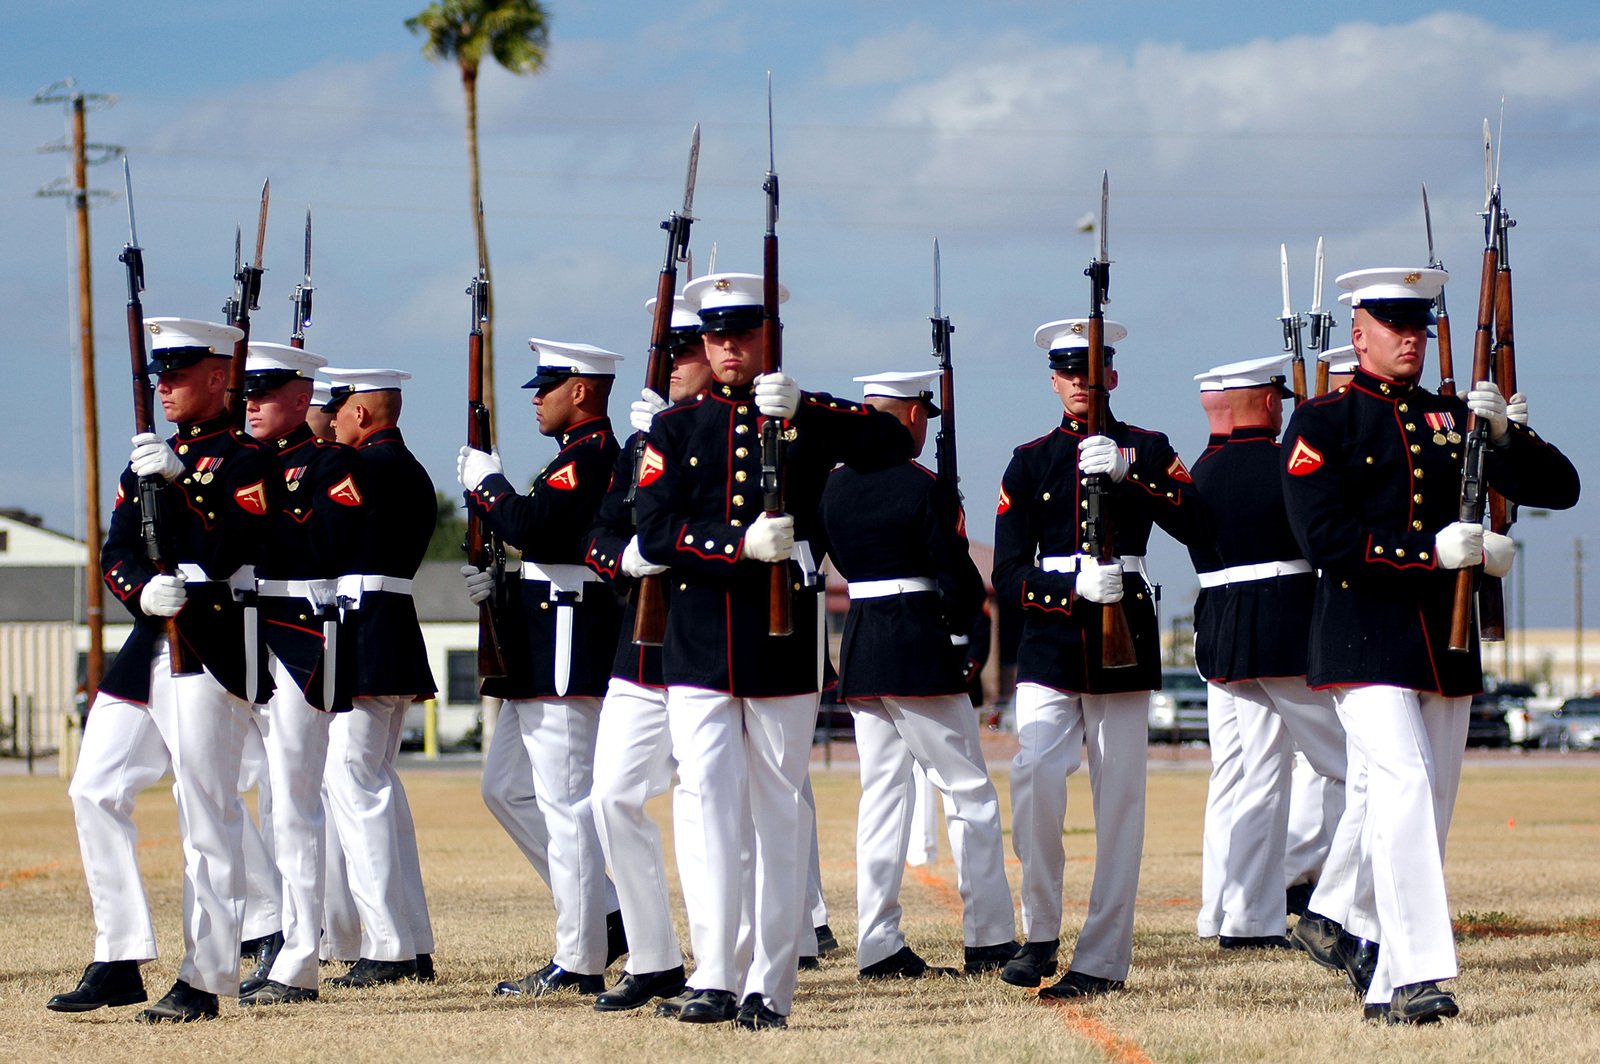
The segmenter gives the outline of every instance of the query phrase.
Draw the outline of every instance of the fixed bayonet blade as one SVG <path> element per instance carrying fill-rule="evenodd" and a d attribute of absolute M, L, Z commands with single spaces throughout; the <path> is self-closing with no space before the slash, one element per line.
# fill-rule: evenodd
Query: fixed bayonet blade
<path fill-rule="evenodd" d="M 1280 244 L 1280 259 L 1281 287 L 1283 307 L 1280 317 L 1286 320 L 1293 316 L 1290 286 L 1289 264 L 1286 244 Z"/>
<path fill-rule="evenodd" d="M 701 127 L 697 121 L 693 128 L 686 180 L 683 208 L 683 214 L 685 218 L 692 218 L 692 207 L 697 179 L 698 159 L 700 151 L 701 137 Z"/>
<path fill-rule="evenodd" d="M 942 319 L 942 293 L 941 262 L 939 240 L 935 238 L 933 244 L 934 305 L 933 315 L 935 319 Z"/>
<path fill-rule="evenodd" d="M 1503 135 L 1505 111 L 1505 98 L 1501 97 L 1500 110 L 1499 122 L 1496 137 L 1497 142 L 1494 167 L 1494 185 L 1499 186 L 1499 174 L 1503 152 L 1504 140 Z"/>
<path fill-rule="evenodd" d="M 263 256 L 268 214 L 270 194 L 270 178 L 264 182 L 261 194 L 253 267 L 258 270 L 262 269 Z"/>
<path fill-rule="evenodd" d="M 1103 170 L 1098 239 L 1098 257 L 1101 262 L 1109 262 L 1108 245 L 1108 214 L 1109 188 L 1108 171 Z"/>
<path fill-rule="evenodd" d="M 1322 311 L 1322 292 L 1324 281 L 1324 239 L 1319 236 L 1315 252 L 1314 266 L 1313 299 L 1310 312 L 1315 315 Z"/>
<path fill-rule="evenodd" d="M 1488 212 L 1493 193 L 1494 181 L 1493 148 L 1489 120 L 1484 117 L 1483 124 L 1484 166 L 1484 185 L 1485 189 L 1484 208 Z"/>
<path fill-rule="evenodd" d="M 1427 241 L 1429 262 L 1430 267 L 1437 267 L 1439 261 L 1436 255 L 1431 223 L 1431 214 L 1427 189 L 1425 181 L 1422 185 L 1422 199 L 1426 237 Z"/>
<path fill-rule="evenodd" d="M 304 235 L 304 254 L 303 283 L 308 289 L 312 282 L 312 213 L 308 204 Z"/>
<path fill-rule="evenodd" d="M 773 232 L 779 216 L 779 192 L 778 177 L 775 167 L 775 148 L 772 95 L 772 75 L 770 69 L 767 73 L 767 96 L 769 147 L 769 167 L 763 187 L 768 199 L 768 233 Z"/>
<path fill-rule="evenodd" d="M 124 155 L 124 167 L 125 189 L 129 227 L 130 233 L 129 246 L 137 248 L 139 244 L 136 229 L 133 196 L 131 186 L 131 172 L 128 157 Z"/>
<path fill-rule="evenodd" d="M 714 240 L 709 252 L 706 273 L 709 274 L 715 273 L 718 249 L 717 244 Z"/>
<path fill-rule="evenodd" d="M 240 274 L 242 267 L 242 231 L 240 225 L 236 223 L 235 243 L 234 252 L 234 274 L 236 277 Z"/>

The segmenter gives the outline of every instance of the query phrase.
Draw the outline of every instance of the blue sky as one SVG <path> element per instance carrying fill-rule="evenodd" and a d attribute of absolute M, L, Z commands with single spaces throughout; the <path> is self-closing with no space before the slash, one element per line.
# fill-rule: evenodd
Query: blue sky
<path fill-rule="evenodd" d="M 1585 430 L 1600 383 L 1587 339 L 1600 240 L 1600 14 L 1592 5 L 1459 3 L 1446 7 L 1389 4 L 735 3 L 554 3 L 548 70 L 519 80 L 490 69 L 481 86 L 485 198 L 497 287 L 502 445 L 512 475 L 531 476 L 553 451 L 534 431 L 522 391 L 528 335 L 589 341 L 625 353 L 624 384 L 641 376 L 664 215 L 676 204 L 691 125 L 705 127 L 693 246 L 701 270 L 715 240 L 721 269 L 758 267 L 765 157 L 764 72 L 774 77 L 790 368 L 805 386 L 850 394 L 853 373 L 927 365 L 931 240 L 942 241 L 946 309 L 956 324 L 963 477 L 973 535 L 987 540 L 996 486 L 1012 447 L 1049 429 L 1058 414 L 1032 334 L 1040 322 L 1085 313 L 1088 242 L 1073 223 L 1096 203 L 1100 170 L 1111 172 L 1112 317 L 1129 325 L 1114 404 L 1121 417 L 1165 431 L 1192 458 L 1205 436 L 1189 377 L 1207 367 L 1279 348 L 1277 244 L 1289 243 L 1296 305 L 1309 305 L 1312 247 L 1328 238 L 1328 278 L 1352 268 L 1419 262 L 1425 255 L 1417 190 L 1427 181 L 1460 334 L 1467 333 L 1481 242 L 1479 124 L 1507 98 L 1503 183 L 1514 216 L 1521 374 L 1538 426 L 1592 475 L 1597 467 Z M 9 386 L 0 393 L 0 504 L 40 512 L 54 528 L 81 529 L 71 242 L 62 201 L 33 194 L 65 172 L 65 157 L 34 150 L 63 136 L 63 109 L 30 104 L 33 92 L 68 75 L 119 100 L 90 116 L 90 139 L 128 148 L 148 272 L 147 312 L 215 317 L 228 291 L 233 225 L 251 225 L 262 178 L 275 190 L 258 339 L 285 339 L 305 205 L 316 211 L 317 320 L 307 344 L 337 364 L 393 364 L 417 374 L 403 427 L 440 487 L 450 488 L 463 423 L 465 283 L 473 269 L 458 77 L 425 61 L 401 22 L 424 4 L 3 3 L 0 38 L 0 314 Z M 129 422 L 119 247 L 126 235 L 121 203 L 108 201 L 92 213 L 104 478 L 125 462 Z M 1572 541 L 1597 527 L 1593 493 L 1575 512 L 1526 522 L 1529 622 L 1570 625 Z M 1161 546 L 1151 561 L 1173 608 L 1186 610 L 1194 582 L 1182 552 Z M 111 165 L 91 171 L 93 188 L 121 186 Z"/>

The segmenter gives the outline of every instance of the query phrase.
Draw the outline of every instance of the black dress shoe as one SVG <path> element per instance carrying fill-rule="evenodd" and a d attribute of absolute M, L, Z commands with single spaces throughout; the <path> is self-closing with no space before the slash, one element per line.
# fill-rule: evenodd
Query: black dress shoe
<path fill-rule="evenodd" d="M 736 1022 L 739 1027 L 747 1030 L 784 1029 L 787 1025 L 786 1017 L 777 1013 L 769 1008 L 764 997 L 758 993 L 747 994 L 736 1015 Z"/>
<path fill-rule="evenodd" d="M 606 968 L 629 952 L 629 948 L 621 911 L 617 910 L 606 915 L 607 947 Z"/>
<path fill-rule="evenodd" d="M 248 994 L 241 993 L 239 1000 L 240 1006 L 249 1007 L 314 1002 L 319 998 L 318 988 L 305 988 L 286 985 L 269 979 L 261 986 Z"/>
<path fill-rule="evenodd" d="M 1288 914 L 1299 916 L 1307 915 L 1309 903 L 1317 885 L 1313 882 L 1298 884 L 1286 889 L 1286 910 Z"/>
<path fill-rule="evenodd" d="M 1308 910 L 1299 918 L 1290 934 L 1293 943 L 1299 946 L 1316 964 L 1334 971 L 1344 971 L 1344 966 L 1338 950 L 1338 945 L 1343 929 L 1337 922 Z"/>
<path fill-rule="evenodd" d="M 1000 978 L 1008 984 L 1025 987 L 1038 987 L 1044 978 L 1054 974 L 1058 967 L 1056 959 L 1059 940 L 1031 941 L 1022 946 L 1013 958 L 1004 965 Z"/>
<path fill-rule="evenodd" d="M 1069 999 L 1095 996 L 1123 989 L 1124 981 L 1105 979 L 1070 970 L 1055 984 L 1040 990 L 1039 996 L 1044 999 Z"/>
<path fill-rule="evenodd" d="M 814 928 L 819 956 L 826 955 L 837 950 L 839 946 L 838 940 L 829 926 L 825 923 Z"/>
<path fill-rule="evenodd" d="M 797 970 L 804 971 L 818 970 L 821 968 L 819 957 L 814 955 L 802 955 L 797 958 Z"/>
<path fill-rule="evenodd" d="M 514 981 L 503 981 L 496 985 L 494 993 L 500 996 L 516 996 L 538 997 L 557 992 L 571 990 L 582 995 L 597 995 L 605 989 L 603 973 L 590 975 L 571 972 L 551 962 L 544 968 Z"/>
<path fill-rule="evenodd" d="M 733 992 L 714 989 L 696 990 L 679 1009 L 677 1019 L 681 1022 L 703 1024 L 730 1022 L 737 1018 L 739 1004 Z"/>
<path fill-rule="evenodd" d="M 682 1007 L 688 1002 L 697 991 L 686 987 L 676 995 L 658 1002 L 655 1007 L 654 1012 L 656 1016 L 677 1019 Z"/>
<path fill-rule="evenodd" d="M 627 973 L 610 989 L 596 996 L 594 1007 L 596 1011 L 626 1011 L 642 1007 L 654 998 L 673 998 L 684 990 L 685 982 L 685 968 L 681 965 L 669 970 L 642 974 Z"/>
<path fill-rule="evenodd" d="M 360 989 L 412 979 L 417 976 L 417 964 L 415 960 L 390 961 L 361 958 L 344 975 L 328 980 L 330 986 L 353 989 Z"/>
<path fill-rule="evenodd" d="M 218 1016 L 218 998 L 216 994 L 197 990 L 182 980 L 178 980 L 166 994 L 155 1004 L 141 1011 L 138 1017 L 139 1021 L 152 1024 L 168 1022 L 182 1023 L 213 1019 Z"/>
<path fill-rule="evenodd" d="M 1338 949 L 1341 965 L 1353 987 L 1363 994 L 1370 988 L 1378 957 L 1380 947 L 1378 943 L 1356 937 L 1346 932 L 1341 932 Z"/>
<path fill-rule="evenodd" d="M 431 983 L 436 980 L 435 968 L 431 954 L 419 953 L 415 959 L 416 969 L 415 978 L 417 982 Z"/>
<path fill-rule="evenodd" d="M 1439 987 L 1435 982 L 1427 981 L 1400 986 L 1395 989 L 1387 1013 L 1387 1021 L 1392 1024 L 1422 1024 L 1432 1023 L 1459 1015 L 1459 1008 L 1453 996 Z"/>
<path fill-rule="evenodd" d="M 954 977 L 959 974 L 952 968 L 931 966 L 908 946 L 902 946 L 900 950 L 886 958 L 859 970 L 858 979 L 862 981 L 948 977 Z"/>
<path fill-rule="evenodd" d="M 1367 1003 L 1363 1002 L 1362 1017 L 1364 1022 L 1384 1023 L 1388 1021 L 1389 1007 L 1387 1003 Z"/>
<path fill-rule="evenodd" d="M 241 983 L 241 994 L 249 993 L 259 988 L 267 982 L 273 965 L 284 943 L 282 932 L 275 932 L 270 935 L 249 941 L 254 944 L 254 948 L 247 958 L 251 965 L 251 972 Z"/>
<path fill-rule="evenodd" d="M 1289 950 L 1293 948 L 1286 936 L 1224 936 L 1219 936 L 1219 948 L 1224 951 L 1241 950 Z"/>
<path fill-rule="evenodd" d="M 1015 958 L 1021 948 L 1018 943 L 1011 941 L 988 946 L 966 947 L 964 951 L 964 972 L 969 975 L 978 975 L 1001 969 L 1011 960 Z"/>
<path fill-rule="evenodd" d="M 86 1012 L 102 1007 L 126 1006 L 148 1000 L 136 960 L 94 962 L 88 965 L 74 990 L 55 995 L 45 1004 L 48 1010 L 61 1012 Z"/>

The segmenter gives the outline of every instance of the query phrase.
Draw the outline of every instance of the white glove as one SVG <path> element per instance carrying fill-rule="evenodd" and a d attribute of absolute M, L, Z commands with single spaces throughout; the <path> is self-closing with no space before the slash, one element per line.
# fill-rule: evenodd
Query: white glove
<path fill-rule="evenodd" d="M 185 578 L 181 572 L 166 574 L 157 574 L 146 583 L 140 593 L 140 607 L 146 615 L 167 618 L 176 616 L 186 603 Z"/>
<path fill-rule="evenodd" d="M 641 398 L 632 402 L 629 418 L 630 425 L 636 432 L 647 433 L 650 429 L 654 415 L 669 406 L 667 401 L 651 389 L 646 388 L 641 391 Z"/>
<path fill-rule="evenodd" d="M 1127 476 L 1128 464 L 1126 457 L 1113 440 L 1102 435 L 1086 437 L 1078 446 L 1078 463 L 1080 471 L 1087 475 L 1105 474 L 1114 482 L 1120 482 Z"/>
<path fill-rule="evenodd" d="M 759 412 L 768 417 L 783 419 L 792 418 L 797 411 L 801 393 L 798 385 L 793 378 L 781 373 L 758 375 L 754 380 L 754 397 Z"/>
<path fill-rule="evenodd" d="M 1496 384 L 1489 381 L 1480 381 L 1467 393 L 1466 402 L 1469 411 L 1488 424 L 1490 441 L 1497 446 L 1506 440 L 1508 433 L 1508 404 Z"/>
<path fill-rule="evenodd" d="M 640 550 L 637 536 L 633 536 L 629 541 L 624 550 L 621 561 L 622 571 L 627 575 L 635 578 L 658 575 L 667 571 L 668 567 L 650 562 L 643 556 Z"/>
<path fill-rule="evenodd" d="M 1461 569 L 1477 565 L 1484 561 L 1484 527 L 1478 523 L 1458 521 L 1445 526 L 1436 534 L 1435 543 L 1436 556 L 1440 569 Z"/>
<path fill-rule="evenodd" d="M 1102 563 L 1088 555 L 1080 558 L 1075 585 L 1076 594 L 1080 597 L 1099 604 L 1110 604 L 1118 602 L 1123 598 L 1123 568 L 1120 559 L 1109 563 Z"/>
<path fill-rule="evenodd" d="M 498 452 L 485 452 L 464 446 L 459 451 L 457 469 L 459 482 L 467 491 L 476 491 L 485 479 L 492 475 L 504 475 Z"/>
<path fill-rule="evenodd" d="M 787 514 L 770 517 L 764 512 L 752 522 L 745 535 L 744 542 L 744 555 L 759 562 L 774 563 L 785 561 L 792 556 L 795 543 L 793 517 Z"/>
<path fill-rule="evenodd" d="M 1511 571 L 1516 553 L 1516 543 L 1511 537 L 1485 530 L 1483 538 L 1484 562 L 1484 573 L 1489 576 L 1503 578 Z"/>
<path fill-rule="evenodd" d="M 468 595 L 473 605 L 479 605 L 489 598 L 493 591 L 496 576 L 492 570 L 481 570 L 471 565 L 464 565 L 459 569 L 465 580 Z"/>
<path fill-rule="evenodd" d="M 132 437 L 133 449 L 130 458 L 130 464 L 133 472 L 140 477 L 159 475 L 169 481 L 174 480 L 184 472 L 184 465 L 168 444 L 152 433 L 142 433 Z"/>
<path fill-rule="evenodd" d="M 1525 395 L 1520 392 L 1516 392 L 1509 398 L 1507 408 L 1507 417 L 1511 421 L 1527 427 L 1528 421 L 1528 403 Z"/>

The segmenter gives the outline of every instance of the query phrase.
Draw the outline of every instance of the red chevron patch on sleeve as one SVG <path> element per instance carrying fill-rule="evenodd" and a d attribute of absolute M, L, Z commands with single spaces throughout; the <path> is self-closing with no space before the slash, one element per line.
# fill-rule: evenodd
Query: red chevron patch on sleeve
<path fill-rule="evenodd" d="M 359 507 L 362 503 L 362 496 L 357 488 L 352 475 L 348 475 L 328 490 L 329 499 L 349 507 Z"/>
<path fill-rule="evenodd" d="M 575 463 L 569 463 L 546 478 L 545 483 L 554 488 L 567 491 L 574 490 L 578 485 Z"/>
<path fill-rule="evenodd" d="M 1185 483 L 1192 483 L 1192 476 L 1181 459 L 1175 456 L 1167 469 L 1167 474 L 1175 480 Z"/>
<path fill-rule="evenodd" d="M 267 513 L 268 500 L 264 481 L 258 481 L 253 484 L 237 489 L 234 494 L 234 498 L 240 507 L 248 512 L 258 515 L 263 515 Z"/>
<path fill-rule="evenodd" d="M 639 474 L 639 487 L 648 486 L 663 475 L 665 468 L 664 457 L 652 446 L 647 444 L 641 460 Z"/>
<path fill-rule="evenodd" d="M 1011 500 L 1002 483 L 999 494 L 997 509 L 997 516 L 1002 515 L 1008 511 L 1012 504 Z"/>
<path fill-rule="evenodd" d="M 1287 462 L 1287 470 L 1291 475 L 1304 476 L 1314 472 L 1323 465 L 1324 456 L 1302 438 L 1297 440 Z"/>

